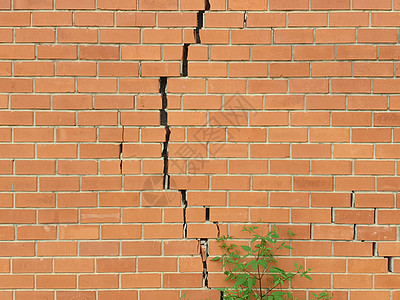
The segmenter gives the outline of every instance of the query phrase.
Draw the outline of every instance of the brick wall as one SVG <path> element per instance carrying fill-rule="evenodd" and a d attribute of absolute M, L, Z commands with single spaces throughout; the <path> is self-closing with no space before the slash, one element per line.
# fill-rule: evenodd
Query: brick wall
<path fill-rule="evenodd" d="M 307 293 L 327 289 L 335 292 L 335 300 L 400 300 L 399 188 L 400 184 L 400 111 L 399 47 L 400 0 L 225 0 L 73 0 L 0 0 L 0 300 L 110 300 L 178 299 L 186 292 L 189 299 L 220 299 L 220 293 L 212 289 L 225 284 L 219 266 L 209 259 L 219 253 L 216 237 L 227 234 L 242 239 L 241 226 L 261 220 L 286 230 L 290 227 L 296 234 L 291 243 L 294 250 L 282 253 L 281 264 L 288 265 L 295 260 L 313 269 L 313 281 L 296 280 L 293 285 L 300 300 L 307 299 Z"/>

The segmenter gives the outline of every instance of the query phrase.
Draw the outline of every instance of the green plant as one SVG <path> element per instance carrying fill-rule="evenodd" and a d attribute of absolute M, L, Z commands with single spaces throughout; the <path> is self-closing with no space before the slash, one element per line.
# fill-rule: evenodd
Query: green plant
<path fill-rule="evenodd" d="M 223 288 L 217 289 L 223 292 L 223 299 L 230 300 L 243 299 L 272 300 L 295 299 L 288 288 L 288 284 L 296 275 L 311 280 L 311 278 L 308 274 L 311 269 L 306 269 L 300 264 L 294 263 L 294 271 L 288 272 L 276 266 L 277 261 L 274 256 L 275 250 L 288 249 L 293 249 L 284 242 L 278 242 L 279 236 L 276 226 L 264 236 L 256 233 L 257 226 L 245 226 L 242 231 L 248 232 L 252 237 L 250 245 L 239 246 L 232 243 L 228 245 L 227 241 L 232 237 L 222 237 L 217 239 L 224 254 L 211 260 L 222 262 L 222 265 L 225 270 L 226 280 L 234 281 L 232 288 Z M 332 295 L 327 292 L 324 292 L 317 295 L 313 293 L 314 299 L 332 299 Z M 293 232 L 289 230 L 288 235 L 294 236 Z"/>

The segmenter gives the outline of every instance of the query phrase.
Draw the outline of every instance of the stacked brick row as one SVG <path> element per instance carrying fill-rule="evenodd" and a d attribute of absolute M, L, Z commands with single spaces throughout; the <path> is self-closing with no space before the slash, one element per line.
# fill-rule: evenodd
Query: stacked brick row
<path fill-rule="evenodd" d="M 281 252 L 279 263 L 290 269 L 294 261 L 312 269 L 313 281 L 294 280 L 292 287 L 299 299 L 310 299 L 310 293 L 325 290 L 333 291 L 336 300 L 400 300 L 399 188 L 400 184 L 400 97 L 399 44 L 400 0 L 395 0 L 0 0 L 0 300 L 43 300 L 174 299 L 220 299 L 220 293 L 213 288 L 226 286 L 220 265 L 210 260 L 221 252 L 215 238 L 229 234 L 241 243 L 248 243 L 248 236 L 241 232 L 243 225 L 264 222 L 263 229 L 276 224 L 294 249 Z M 285 234 L 289 227 L 297 235 L 290 237 Z"/>

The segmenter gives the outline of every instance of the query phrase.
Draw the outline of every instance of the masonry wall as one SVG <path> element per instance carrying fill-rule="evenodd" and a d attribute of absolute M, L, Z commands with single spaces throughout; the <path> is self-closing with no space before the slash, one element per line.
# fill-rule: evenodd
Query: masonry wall
<path fill-rule="evenodd" d="M 299 299 L 307 299 L 309 293 L 327 289 L 334 292 L 336 300 L 400 300 L 399 188 L 400 184 L 400 111 L 399 47 L 400 0 L 217 0 L 32 0 L 0 0 L 0 296 L 0 300 L 109 300 L 177 299 L 185 294 L 188 299 L 220 299 L 220 293 L 212 289 L 226 284 L 219 265 L 209 260 L 220 252 L 215 238 L 229 234 L 245 242 L 241 226 L 263 220 L 266 227 L 277 224 L 283 234 L 290 227 L 296 235 L 290 242 L 294 250 L 281 253 L 280 263 L 285 267 L 298 262 L 313 270 L 313 281 L 294 280 L 293 286 Z"/>

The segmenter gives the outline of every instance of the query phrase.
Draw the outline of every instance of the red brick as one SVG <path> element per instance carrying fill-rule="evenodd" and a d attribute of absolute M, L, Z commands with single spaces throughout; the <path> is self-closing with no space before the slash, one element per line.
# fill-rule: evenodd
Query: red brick
<path fill-rule="evenodd" d="M 309 8 L 309 2 L 305 0 L 302 0 L 295 3 L 293 1 L 287 0 L 271 0 L 270 3 L 270 9 L 273 10 L 308 10 Z"/>
<path fill-rule="evenodd" d="M 90 29 L 68 28 L 60 28 L 57 32 L 57 41 L 60 43 L 97 43 L 98 41 L 98 30 L 96 29 Z"/>
<path fill-rule="evenodd" d="M 265 28 L 272 27 L 285 27 L 286 23 L 286 18 L 285 14 L 281 13 L 251 13 L 251 12 L 247 14 L 247 24 L 246 22 L 247 27 L 267 27 Z"/>
<path fill-rule="evenodd" d="M 314 39 L 313 34 L 313 30 L 309 29 L 276 29 L 274 32 L 274 42 L 278 44 L 287 44 L 292 43 L 296 44 L 313 43 Z"/>
<path fill-rule="evenodd" d="M 139 43 L 140 39 L 140 30 L 136 29 L 128 29 L 114 28 L 112 29 L 101 29 L 100 32 L 100 42 L 103 43 L 135 43 Z"/>
<path fill-rule="evenodd" d="M 110 0 L 98 0 L 97 3 L 97 7 L 98 9 L 109 10 L 136 10 L 137 7 L 136 2 L 135 2 L 124 0 L 108 1 Z"/>
<path fill-rule="evenodd" d="M 13 3 L 14 4 L 13 7 L 15 9 L 33 10 L 40 9 L 53 9 L 53 1 L 46 0 L 44 1 L 38 1 L 20 0 L 14 0 Z"/>
<path fill-rule="evenodd" d="M 232 35 L 231 40 L 232 44 L 270 44 L 271 42 L 271 30 L 269 29 L 245 29 L 243 30 L 232 30 Z"/>
<path fill-rule="evenodd" d="M 76 59 L 77 57 L 77 46 L 73 45 L 38 45 L 37 48 L 37 55 L 39 59 Z M 25 46 L 19 46 L 22 47 L 27 47 Z"/>
<path fill-rule="evenodd" d="M 76 12 L 74 15 L 74 22 L 75 26 L 91 27 L 94 26 L 113 26 L 114 24 L 114 14 L 111 12 Z"/>
<path fill-rule="evenodd" d="M 45 12 L 32 12 L 32 24 L 35 26 L 72 26 L 72 12 L 51 12 L 47 11 Z"/>
<path fill-rule="evenodd" d="M 291 46 L 258 46 L 256 45 L 252 47 L 253 53 L 253 60 L 277 60 L 282 61 L 291 60 L 292 56 Z"/>
<path fill-rule="evenodd" d="M 15 32 L 15 42 L 22 43 L 34 42 L 49 43 L 54 43 L 55 41 L 55 29 L 41 28 L 22 28 L 20 29 L 16 29 Z"/>
<path fill-rule="evenodd" d="M 316 31 L 316 42 L 317 44 L 322 43 L 354 43 L 356 40 L 356 30 L 351 28 L 347 29 L 331 28 L 317 28 Z M 342 55 L 352 55 L 349 53 L 343 53 L 342 51 Z"/>

